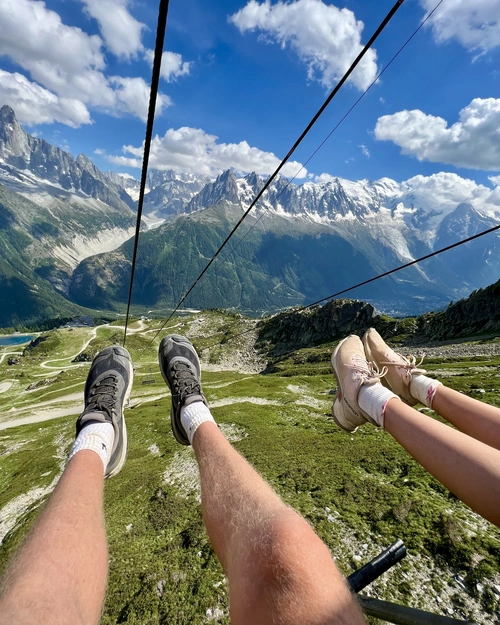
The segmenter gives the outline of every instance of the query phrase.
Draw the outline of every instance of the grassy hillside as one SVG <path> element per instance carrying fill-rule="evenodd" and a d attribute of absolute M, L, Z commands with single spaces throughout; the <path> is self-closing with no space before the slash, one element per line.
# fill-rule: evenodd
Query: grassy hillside
<path fill-rule="evenodd" d="M 257 223 L 251 219 L 221 253 L 187 301 L 188 306 L 199 308 L 223 307 L 255 312 L 279 310 L 286 307 L 313 301 L 363 280 L 399 263 L 395 254 L 360 231 L 349 242 L 333 229 L 309 222 L 290 221 L 277 215 L 264 217 L 252 230 L 246 229 Z M 133 299 L 134 303 L 153 308 L 175 305 L 204 268 L 241 216 L 241 210 L 228 203 L 221 203 L 192 216 L 182 216 L 151 232 L 142 233 L 139 245 Z M 85 259 L 75 270 L 69 292 L 72 299 L 82 305 L 112 308 L 127 301 L 130 267 L 133 251 L 133 241 L 128 241 L 114 252 Z M 444 285 L 424 281 L 416 268 L 408 268 L 404 282 L 397 283 L 391 276 L 366 287 L 356 294 L 366 299 L 375 298 L 380 301 L 398 301 L 402 307 L 408 305 L 426 310 L 430 307 L 447 305 L 446 294 L 454 292 Z"/>
<path fill-rule="evenodd" d="M 269 359 L 254 349 L 255 333 L 251 332 L 231 342 L 231 335 L 253 327 L 253 322 L 217 311 L 172 320 L 167 330 L 188 335 L 202 354 L 203 384 L 216 420 L 239 451 L 255 466 L 287 502 L 305 516 L 329 547 L 346 575 L 398 538 L 405 540 L 409 553 L 407 559 L 368 588 L 370 595 L 485 624 L 498 622 L 500 574 L 500 531 L 471 511 L 431 477 L 386 433 L 367 425 L 351 436 L 339 430 L 329 416 L 335 388 L 328 361 L 335 340 L 291 351 L 282 357 L 272 373 L 259 374 Z M 177 624 L 228 623 L 228 587 L 202 524 L 196 464 L 191 449 L 177 445 L 169 428 L 170 396 L 158 370 L 156 351 L 159 339 L 148 345 L 160 321 L 134 323 L 126 344 L 134 359 L 135 375 L 131 405 L 126 414 L 130 448 L 127 463 L 120 475 L 106 483 L 105 504 L 110 556 L 110 579 L 102 623 L 145 623 Z M 90 354 L 122 338 L 119 322 L 93 330 L 84 328 L 55 330 L 17 365 L 9 367 L 5 358 L 0 364 L 0 532 L 0 572 L 31 526 L 56 482 L 73 438 L 75 421 L 89 364 L 71 362 L 82 348 Z M 496 355 L 462 358 L 459 363 L 435 357 L 427 367 L 453 388 L 477 397 L 479 387 L 485 391 L 480 398 L 500 407 L 500 348 Z M 8 425 L 30 417 L 38 422 L 5 429 Z"/>

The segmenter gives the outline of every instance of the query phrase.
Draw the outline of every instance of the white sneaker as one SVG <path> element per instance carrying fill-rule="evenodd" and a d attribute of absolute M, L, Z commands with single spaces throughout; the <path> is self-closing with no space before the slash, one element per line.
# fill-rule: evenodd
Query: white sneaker
<path fill-rule="evenodd" d="M 414 374 L 425 374 L 426 370 L 418 368 L 421 362 L 417 364 L 414 356 L 405 357 L 397 353 L 387 345 L 380 335 L 374 328 L 370 328 L 363 337 L 363 342 L 366 358 L 370 361 L 377 367 L 387 367 L 387 374 L 381 382 L 396 394 L 406 403 L 411 406 L 417 404 L 418 400 L 411 395 L 410 386 Z"/>
<path fill-rule="evenodd" d="M 367 361 L 361 340 L 355 335 L 351 335 L 340 342 L 333 352 L 331 360 L 333 371 L 338 383 L 338 393 L 332 408 L 332 414 L 335 422 L 343 429 L 350 432 L 354 431 L 358 426 L 368 422 L 378 425 L 366 412 L 361 409 L 358 403 L 358 395 L 362 385 L 372 385 L 380 382 L 380 378 L 386 374 L 386 368 L 381 371 L 371 363 Z"/>

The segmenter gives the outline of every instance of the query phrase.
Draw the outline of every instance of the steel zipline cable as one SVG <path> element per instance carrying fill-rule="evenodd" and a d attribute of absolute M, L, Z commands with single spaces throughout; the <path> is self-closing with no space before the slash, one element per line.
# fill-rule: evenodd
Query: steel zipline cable
<path fill-rule="evenodd" d="M 128 300 L 123 341 L 123 346 L 125 346 L 129 319 L 138 246 L 147 175 L 152 137 L 159 83 L 162 57 L 169 5 L 169 0 L 160 0 L 158 20 L 150 94 L 149 106 L 144 147 L 141 182 L 140 187 L 135 235 Z"/>
<path fill-rule="evenodd" d="M 344 294 L 388 276 L 445 252 L 484 236 L 500 229 L 500 224 L 491 228 L 454 243 L 409 262 L 365 280 L 347 288 L 341 290 L 307 305 L 292 309 L 288 312 L 282 314 L 281 319 L 288 317 L 333 299 Z M 255 330 L 258 324 L 242 332 L 236 334 L 227 339 L 226 343 Z M 215 343 L 201 349 L 203 351 L 219 345 L 219 343 Z"/>
<path fill-rule="evenodd" d="M 277 196 L 273 199 L 272 204 L 275 205 L 281 196 L 325 144 L 371 89 L 423 27 L 445 0 L 440 0 L 437 4 L 425 17 L 419 25 L 405 42 L 398 50 L 371 83 L 352 105 L 324 139 L 303 164 L 294 176 L 288 180 Z M 267 209 L 264 210 L 255 222 L 240 239 L 228 253 L 224 258 L 220 259 L 220 262 L 226 262 L 243 241 L 258 224 L 265 214 Z"/>
<path fill-rule="evenodd" d="M 345 83 L 365 55 L 388 24 L 399 8 L 403 5 L 404 0 L 397 0 L 397 1 L 376 30 L 370 39 L 358 55 L 347 71 L 335 87 L 299 137 L 274 172 L 268 179 L 261 190 L 244 213 L 202 271 L 175 307 L 170 315 L 150 341 L 147 347 L 149 347 L 179 309 L 183 303 L 199 282 L 231 238 L 280 172 L 306 136 L 341 88 Z"/>

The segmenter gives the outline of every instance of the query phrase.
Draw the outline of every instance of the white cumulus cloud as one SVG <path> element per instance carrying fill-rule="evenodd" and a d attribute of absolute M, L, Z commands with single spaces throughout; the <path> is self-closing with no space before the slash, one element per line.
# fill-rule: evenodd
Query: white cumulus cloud
<path fill-rule="evenodd" d="M 496 218 L 500 217 L 500 186 L 493 189 L 472 180 L 464 178 L 454 173 L 446 172 L 440 172 L 429 176 L 417 175 L 405 181 L 402 185 L 410 188 L 416 196 L 423 196 L 427 204 L 435 205 L 441 209 L 445 207 L 448 211 L 455 209 L 457 205 L 463 202 L 472 204 L 478 211 L 488 216 Z"/>
<path fill-rule="evenodd" d="M 429 22 L 429 26 L 432 30 L 437 42 L 446 42 L 454 39 L 467 49 L 486 51 L 490 50 L 500 45 L 500 9 L 498 0 L 446 0 L 438 9 Z M 435 0 L 420 0 L 421 4 L 426 11 L 430 12 L 436 4 Z"/>
<path fill-rule="evenodd" d="M 140 118 L 141 120 L 146 121 L 149 107 L 150 89 L 149 85 L 141 77 L 127 78 L 116 76 L 109 79 L 110 84 L 115 87 L 114 94 L 116 99 L 115 103 L 115 107 L 124 112 L 131 113 Z M 159 115 L 165 107 L 171 105 L 171 101 L 169 97 L 160 93 L 157 95 L 156 112 Z"/>
<path fill-rule="evenodd" d="M 329 89 L 342 77 L 363 47 L 361 37 L 364 26 L 363 22 L 357 20 L 353 12 L 346 8 L 340 9 L 331 4 L 326 4 L 320 0 L 297 0 L 290 2 L 278 1 L 275 5 L 268 0 L 260 3 L 255 0 L 250 0 L 247 5 L 229 18 L 243 34 L 248 31 L 260 31 L 268 41 L 279 43 L 284 48 L 288 45 L 296 52 L 300 60 L 306 65 L 309 79 L 319 81 L 324 87 Z M 350 79 L 358 89 L 364 89 L 375 79 L 377 72 L 377 56 L 374 49 L 369 49 Z"/>
<path fill-rule="evenodd" d="M 446 120 L 440 117 L 426 114 L 419 110 L 406 110 L 379 118 L 375 127 L 375 137 L 379 140 L 392 141 L 401 148 L 403 154 L 414 156 L 419 160 L 452 164 L 458 167 L 496 171 L 500 171 L 500 99 L 489 98 L 485 99 L 477 98 L 459 112 L 459 121 L 450 126 Z"/>
<path fill-rule="evenodd" d="M 421 193 L 424 192 L 431 196 L 436 204 L 456 206 L 463 202 L 477 203 L 477 201 L 487 201 L 491 193 L 491 189 L 483 185 L 478 184 L 473 180 L 462 177 L 455 173 L 447 172 L 440 172 L 429 176 L 418 175 L 406 180 L 403 184 L 409 185 L 414 190 Z"/>
<path fill-rule="evenodd" d="M 113 116 L 128 113 L 145 119 L 144 102 L 145 81 L 141 78 L 106 77 L 105 73 L 106 63 L 102 48 L 103 40 L 97 35 L 89 35 L 79 28 L 63 24 L 59 15 L 46 7 L 45 3 L 38 0 L 0 0 L 0 55 L 5 55 L 30 74 L 31 78 L 60 100 L 80 101 L 80 111 L 88 106 L 95 107 Z M 171 103 L 168 97 L 160 95 L 159 110 Z M 18 106 L 15 102 L 13 106 L 17 111 Z"/>
<path fill-rule="evenodd" d="M 225 170 L 232 168 L 241 173 L 255 172 L 262 175 L 271 174 L 281 162 L 274 154 L 251 146 L 245 141 L 238 143 L 218 143 L 216 135 L 211 135 L 198 128 L 183 127 L 178 129 L 169 129 L 163 137 L 154 136 L 151 146 L 150 167 L 162 170 L 171 169 L 179 173 L 191 173 L 215 176 Z M 123 156 L 110 156 L 106 157 L 113 163 L 130 167 L 138 168 L 142 167 L 143 145 L 136 147 L 128 145 L 122 148 Z M 288 162 L 281 172 L 286 176 L 294 176 L 302 165 L 296 162 Z M 307 177 L 307 170 L 303 169 L 298 177 Z"/>
<path fill-rule="evenodd" d="M 323 183 L 334 182 L 338 180 L 338 177 L 331 175 L 327 173 L 323 173 L 321 174 L 312 176 L 312 180 L 316 183 Z"/>
<path fill-rule="evenodd" d="M 190 72 L 192 63 L 183 60 L 180 54 L 169 51 L 165 51 L 162 55 L 161 72 L 161 77 L 165 79 L 168 82 L 172 82 L 181 76 L 188 75 Z M 144 54 L 145 57 L 152 67 L 154 59 L 154 50 L 147 49 Z"/>
<path fill-rule="evenodd" d="M 10 73 L 0 69 L 0 103 L 9 105 L 15 110 L 17 118 L 23 123 L 29 125 L 59 122 L 74 127 L 91 123 L 90 114 L 85 105 L 77 100 L 66 98 L 61 98 L 37 84 L 29 81 L 24 75 L 17 73 Z"/>
<path fill-rule="evenodd" d="M 142 31 L 146 28 L 145 24 L 141 23 L 132 16 L 128 9 L 130 2 L 129 0 L 82 0 L 86 11 L 90 16 L 97 20 L 101 34 L 107 47 L 112 53 L 121 58 L 129 59 L 135 56 L 143 50 L 142 39 Z"/>

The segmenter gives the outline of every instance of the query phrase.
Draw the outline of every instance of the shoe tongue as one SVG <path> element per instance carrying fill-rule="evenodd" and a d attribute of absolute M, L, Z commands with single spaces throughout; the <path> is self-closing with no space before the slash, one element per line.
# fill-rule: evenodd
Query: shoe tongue
<path fill-rule="evenodd" d="M 193 403 L 201 401 L 201 402 L 205 403 L 205 398 L 201 395 L 190 395 L 190 396 L 186 398 L 185 402 L 183 404 L 184 407 L 189 405 Z"/>
<path fill-rule="evenodd" d="M 110 415 L 105 411 L 99 411 L 94 409 L 87 412 L 88 413 L 83 413 L 79 420 L 80 426 L 87 425 L 93 423 L 105 423 L 109 422 Z"/>

